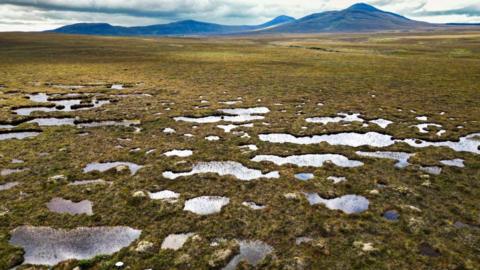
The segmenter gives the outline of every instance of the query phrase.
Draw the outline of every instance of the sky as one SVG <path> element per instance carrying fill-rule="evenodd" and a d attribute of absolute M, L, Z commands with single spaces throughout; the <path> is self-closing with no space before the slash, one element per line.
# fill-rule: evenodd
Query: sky
<path fill-rule="evenodd" d="M 259 24 L 269 20 L 279 15 L 287 15 L 298 18 L 314 13 L 346 8 L 360 1 L 350 0 L 0 0 L 0 32 L 11 31 L 39 31 L 53 29 L 64 25 L 82 22 L 106 22 L 114 25 L 131 26 L 149 25 L 189 19 L 225 24 Z M 365 0 L 364 2 L 375 6 L 381 9 L 397 13 L 413 19 L 436 23 L 480 23 L 480 0 Z"/>

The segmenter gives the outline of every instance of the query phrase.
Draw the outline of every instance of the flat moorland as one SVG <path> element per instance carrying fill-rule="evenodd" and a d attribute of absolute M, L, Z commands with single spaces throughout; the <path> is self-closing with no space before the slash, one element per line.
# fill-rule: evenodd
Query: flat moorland
<path fill-rule="evenodd" d="M 73 36 L 51 34 L 1 33 L 0 41 L 0 269 L 45 269 L 49 266 L 30 268 L 28 261 L 58 257 L 61 249 L 71 258 L 82 258 L 52 263 L 54 269 L 117 269 L 202 269 L 230 267 L 272 269 L 479 269 L 480 259 L 480 31 L 459 30 L 430 32 L 289 36 L 197 38 L 140 38 Z M 41 242 L 41 231 L 26 239 L 28 248 L 15 240 L 24 225 L 33 231 L 41 227 L 51 227 L 65 233 L 79 227 L 125 226 L 142 231 L 138 237 L 111 255 L 87 256 L 92 248 L 81 235 L 52 238 Z M 221 196 L 224 203 L 211 213 L 202 215 L 212 204 L 194 205 L 202 211 L 191 210 L 192 199 L 204 196 Z M 74 203 L 86 200 L 91 204 L 91 212 L 73 213 L 75 206 L 51 207 L 57 197 Z M 166 237 L 190 232 L 178 249 L 166 248 Z M 88 170 L 87 164 L 123 161 L 103 170 Z M 177 194 L 171 198 L 160 198 L 157 192 L 169 190 Z M 314 174 L 310 180 L 298 180 L 295 175 L 301 173 Z M 250 112 L 220 111 L 231 108 L 254 108 Z M 45 244 L 42 255 L 34 252 L 37 242 Z M 397 166 L 400 154 L 408 156 L 405 166 Z M 368 157 L 365 153 L 381 155 L 380 151 L 391 158 Z M 102 179 L 94 183 L 78 185 L 78 181 Z M 173 150 L 185 150 L 177 156 L 164 154 Z M 128 165 L 142 165 L 138 172 Z M 99 250 L 111 244 L 107 241 Z"/>

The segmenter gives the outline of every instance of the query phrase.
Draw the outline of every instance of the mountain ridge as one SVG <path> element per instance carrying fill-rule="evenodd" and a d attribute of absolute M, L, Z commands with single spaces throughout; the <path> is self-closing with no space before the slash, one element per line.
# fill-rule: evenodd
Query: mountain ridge
<path fill-rule="evenodd" d="M 367 32 L 391 30 L 404 30 L 436 26 L 433 24 L 412 20 L 398 14 L 381 10 L 370 5 L 362 3 L 357 3 L 343 10 L 337 11 L 329 11 L 311 14 L 295 21 L 287 25 L 282 25 L 274 29 L 270 29 L 265 32 L 274 33 L 310 33 L 333 32 Z"/>
<path fill-rule="evenodd" d="M 252 31 L 287 23 L 295 20 L 293 17 L 282 15 L 271 20 L 259 25 L 227 25 L 191 20 L 184 20 L 163 24 L 159 24 L 144 26 L 136 26 L 130 27 L 116 26 L 106 23 L 78 23 L 64 26 L 47 32 L 51 32 L 67 34 L 78 34 L 95 35 L 99 34 L 108 35 L 124 35 L 128 36 L 143 35 L 198 35 L 221 34 L 229 34 Z"/>
<path fill-rule="evenodd" d="M 396 13 L 381 10 L 371 5 L 363 3 L 357 3 L 343 10 L 314 13 L 298 19 L 286 15 L 282 15 L 262 24 L 256 25 L 227 25 L 191 20 L 185 20 L 162 24 L 128 27 L 116 26 L 105 23 L 81 23 L 68 25 L 49 31 L 58 33 L 71 34 L 100 35 L 125 36 L 194 36 L 227 35 L 272 34 L 291 33 L 360 32 L 367 32 L 401 30 L 409 30 L 423 28 L 429 28 L 441 26 L 447 27 L 454 25 L 442 24 L 442 25 L 412 20 Z"/>

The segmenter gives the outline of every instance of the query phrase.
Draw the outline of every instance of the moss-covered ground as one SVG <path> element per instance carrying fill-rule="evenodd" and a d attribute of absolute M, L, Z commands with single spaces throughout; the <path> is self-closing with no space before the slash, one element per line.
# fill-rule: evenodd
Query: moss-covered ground
<path fill-rule="evenodd" d="M 257 268 L 268 269 L 480 269 L 480 155 L 435 147 L 416 149 L 402 143 L 380 150 L 415 152 L 411 166 L 402 170 L 394 168 L 394 161 L 358 157 L 354 151 L 375 151 L 380 149 L 367 147 L 356 148 L 321 144 L 312 145 L 276 144 L 259 141 L 258 134 L 280 132 L 303 136 L 347 131 L 388 133 L 396 138 L 416 138 L 435 141 L 452 140 L 480 131 L 480 32 L 450 32 L 238 38 L 124 38 L 69 36 L 50 34 L 0 34 L 0 123 L 18 123 L 30 118 L 13 114 L 12 108 L 36 104 L 25 98 L 28 93 L 86 93 L 114 101 L 99 108 L 71 112 L 35 113 L 31 116 L 71 116 L 86 120 L 140 120 L 140 132 L 130 127 L 106 127 L 82 129 L 73 126 L 41 127 L 22 122 L 16 129 L 42 129 L 41 135 L 30 139 L 0 141 L 0 168 L 30 168 L 26 171 L 0 177 L 0 184 L 17 181 L 22 184 L 0 193 L 0 269 L 8 269 L 22 262 L 22 249 L 9 245 L 10 231 L 21 225 L 50 226 L 57 228 L 124 225 L 143 230 L 140 239 L 151 242 L 155 245 L 146 252 L 135 251 L 137 242 L 115 254 L 86 261 L 73 261 L 60 264 L 54 269 L 113 269 L 115 262 L 122 261 L 130 269 L 208 269 L 216 251 L 227 247 L 209 245 L 217 238 L 262 240 L 275 249 Z M 194 124 L 173 121 L 174 116 L 201 116 L 214 114 L 219 108 L 267 106 L 271 111 L 251 128 L 240 128 L 252 137 L 243 138 L 233 133 L 225 133 L 214 124 L 201 124 L 194 130 Z M 215 174 L 197 175 L 171 180 L 161 177 L 165 170 L 187 170 L 194 162 L 232 160 L 263 171 L 280 170 L 280 179 L 263 179 L 247 182 Z M 319 168 L 299 168 L 293 165 L 277 166 L 272 163 L 257 163 L 249 160 L 257 154 L 274 154 L 283 156 L 309 153 L 337 153 L 366 163 L 360 168 L 342 168 L 329 164 Z M 369 199 L 370 207 L 366 212 L 349 215 L 319 205 L 311 206 L 303 196 L 286 200 L 285 193 L 317 192 L 326 198 L 356 193 Z M 304 122 L 307 117 L 334 115 L 339 112 L 360 112 L 365 119 L 384 118 L 395 122 L 384 130 L 374 124 L 365 129 L 361 123 L 320 125 Z M 182 210 L 184 200 L 205 195 L 229 196 L 231 202 L 218 214 L 200 216 Z M 93 202 L 94 216 L 51 213 L 45 206 L 54 196 L 76 201 L 87 199 Z M 126 171 L 82 173 L 88 162 L 128 161 L 146 166 L 133 176 Z M 199 237 L 192 238 L 178 251 L 159 249 L 163 239 L 170 233 L 195 232 Z M 180 201 L 174 204 L 132 196 L 137 191 L 159 191 L 166 189 L 181 193 Z M 430 122 L 441 124 L 447 132 L 439 138 L 434 130 L 423 135 L 410 126 L 419 123 L 414 117 L 426 115 Z M 99 179 L 113 181 L 113 185 L 69 186 L 69 181 Z M 172 149 L 193 149 L 194 155 L 185 158 L 167 157 L 161 154 Z M 464 158 L 466 168 L 444 167 L 439 160 Z M 418 166 L 442 166 L 442 174 L 426 176 Z M 381 214 L 392 209 L 401 213 L 397 222 L 386 221 Z M 305 182 L 294 179 L 294 173 L 313 172 L 316 178 Z M 242 205 L 243 201 L 254 201 L 267 207 L 256 212 Z M 332 175 L 347 177 L 347 182 L 335 185 L 325 178 Z M 259 151 L 246 153 L 237 147 L 246 144 L 257 144 Z M 124 90 L 113 90 L 105 86 L 115 83 L 132 85 Z M 313 242 L 296 245 L 295 238 L 304 236 L 314 238 Z M 88 86 L 77 90 L 57 88 L 53 84 Z M 355 242 L 372 243 L 374 250 L 365 251 Z M 239 99 L 243 101 L 231 107 L 217 102 Z M 434 250 L 435 256 L 428 256 L 420 248 L 427 246 Z M 209 135 L 221 136 L 220 141 L 208 141 L 203 138 Z M 64 175 L 67 180 L 53 181 L 51 176 Z M 161 132 L 168 127 L 175 129 L 177 133 L 168 134 Z M 150 95 L 125 97 L 117 95 L 133 93 Z M 12 159 L 25 160 L 20 164 L 11 164 Z M 189 133 L 195 137 L 182 136 Z"/>

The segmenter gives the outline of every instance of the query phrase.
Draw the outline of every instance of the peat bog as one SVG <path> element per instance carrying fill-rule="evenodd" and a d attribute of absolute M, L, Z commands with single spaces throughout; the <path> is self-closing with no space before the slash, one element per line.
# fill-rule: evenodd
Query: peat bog
<path fill-rule="evenodd" d="M 473 31 L 436 31 L 430 32 L 355 34 L 202 38 L 132 38 L 10 33 L 0 35 L 0 269 L 50 269 L 213 269 L 478 269 L 480 234 L 480 89 L 480 33 Z"/>

